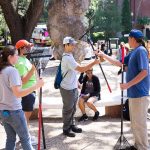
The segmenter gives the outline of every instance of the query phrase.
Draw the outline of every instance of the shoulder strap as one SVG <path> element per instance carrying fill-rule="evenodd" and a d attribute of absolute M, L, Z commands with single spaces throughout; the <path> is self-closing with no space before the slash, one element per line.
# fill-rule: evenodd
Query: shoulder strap
<path fill-rule="evenodd" d="M 62 58 L 65 56 L 71 56 L 67 54 L 64 55 L 63 54 L 61 60 L 62 62 Z"/>
<path fill-rule="evenodd" d="M 67 71 L 63 77 L 63 80 L 67 74 L 69 71 Z M 66 56 L 71 56 L 67 54 L 66 54 L 61 57 Z M 61 66 L 61 61 L 60 64 Z M 62 59 L 61 60 L 62 62 Z"/>

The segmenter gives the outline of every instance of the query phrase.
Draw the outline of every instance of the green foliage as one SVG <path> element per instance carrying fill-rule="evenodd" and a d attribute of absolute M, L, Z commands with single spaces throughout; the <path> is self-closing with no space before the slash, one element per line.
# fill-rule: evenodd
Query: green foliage
<path fill-rule="evenodd" d="M 99 0 L 99 2 L 98 2 L 95 14 L 94 22 L 94 26 L 96 26 L 96 31 L 104 31 L 105 39 L 108 39 L 110 37 L 115 37 L 117 32 L 119 32 L 121 29 L 121 22 L 120 13 L 118 9 L 118 7 L 115 0 L 108 0 L 102 1 L 104 0 Z"/>
<path fill-rule="evenodd" d="M 94 32 L 92 35 L 92 39 L 94 43 L 98 41 L 99 40 L 103 40 L 104 38 L 104 32 Z"/>
<path fill-rule="evenodd" d="M 0 9 L 0 36 L 3 35 L 6 30 L 8 31 L 8 28 L 3 15 Z"/>
<path fill-rule="evenodd" d="M 150 18 L 145 16 L 143 17 L 138 17 L 137 21 L 139 25 L 149 25 L 150 23 Z"/>
<path fill-rule="evenodd" d="M 15 4 L 17 5 L 16 8 L 18 12 L 18 14 L 21 14 L 19 15 L 24 16 L 28 8 L 31 1 L 32 0 L 17 0 L 19 1 Z"/>
<path fill-rule="evenodd" d="M 44 9 L 39 21 L 41 23 L 46 23 L 47 25 L 48 17 L 48 13 L 47 4 L 46 6 L 45 4 Z"/>
<path fill-rule="evenodd" d="M 123 2 L 122 15 L 121 13 L 122 19 L 122 23 L 121 21 L 122 25 L 123 33 L 125 34 L 129 33 L 132 27 L 132 21 L 130 7 L 129 0 L 124 0 Z"/>

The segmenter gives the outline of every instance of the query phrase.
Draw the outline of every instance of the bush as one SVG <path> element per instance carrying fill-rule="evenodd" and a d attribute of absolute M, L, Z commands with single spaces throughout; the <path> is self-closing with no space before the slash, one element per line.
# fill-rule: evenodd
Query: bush
<path fill-rule="evenodd" d="M 92 39 L 95 44 L 98 40 L 103 40 L 104 38 L 104 32 L 94 32 L 92 35 Z"/>

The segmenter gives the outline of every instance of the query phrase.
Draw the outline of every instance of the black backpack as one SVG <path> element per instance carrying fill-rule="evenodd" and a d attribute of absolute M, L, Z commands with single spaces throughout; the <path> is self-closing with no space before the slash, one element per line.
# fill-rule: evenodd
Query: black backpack
<path fill-rule="evenodd" d="M 126 120 L 130 121 L 129 108 L 129 100 L 127 99 L 124 105 L 123 110 L 123 118 Z"/>

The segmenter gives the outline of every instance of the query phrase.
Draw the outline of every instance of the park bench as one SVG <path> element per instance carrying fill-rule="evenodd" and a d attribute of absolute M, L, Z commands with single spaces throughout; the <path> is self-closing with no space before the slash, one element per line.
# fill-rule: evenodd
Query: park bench
<path fill-rule="evenodd" d="M 95 105 L 99 110 L 99 107 L 105 107 L 105 115 L 112 117 L 120 117 L 121 105 L 121 93 L 120 91 L 116 91 L 116 92 L 103 94 L 101 97 L 101 100 L 100 100 L 96 102 L 95 101 Z M 61 97 L 43 97 L 42 100 L 42 108 L 45 109 L 62 109 L 63 105 Z M 38 103 L 38 98 L 36 101 L 35 107 L 35 111 L 32 116 L 32 118 L 37 118 L 37 112 L 39 104 Z M 124 104 L 127 98 L 125 95 L 123 100 L 124 102 Z M 79 109 L 77 105 L 77 110 Z"/>

